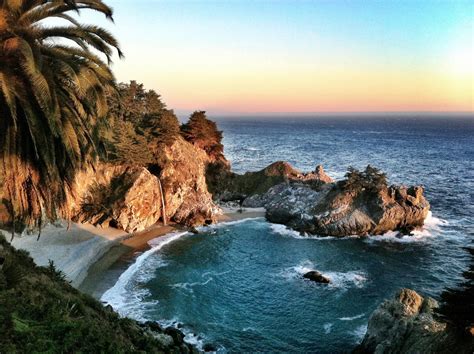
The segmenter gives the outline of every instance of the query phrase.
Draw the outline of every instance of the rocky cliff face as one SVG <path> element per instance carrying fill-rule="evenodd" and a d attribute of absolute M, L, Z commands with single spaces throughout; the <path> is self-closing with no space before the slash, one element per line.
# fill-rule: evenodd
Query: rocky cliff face
<path fill-rule="evenodd" d="M 212 223 L 216 221 L 218 216 L 221 212 L 220 208 L 213 203 L 211 194 L 208 191 L 206 183 L 206 169 L 211 160 L 204 150 L 202 150 L 183 140 L 179 139 L 169 147 L 166 147 L 163 152 L 162 162 L 159 167 L 160 171 L 158 175 L 162 183 L 165 199 L 167 217 L 178 223 L 189 225 L 199 225 Z"/>
<path fill-rule="evenodd" d="M 146 168 L 137 167 L 114 166 L 106 164 L 98 164 L 95 169 L 90 168 L 78 174 L 69 199 L 69 212 L 75 222 L 87 222 L 97 226 L 106 227 L 111 226 L 123 229 L 128 232 L 140 231 L 154 224 L 162 217 L 161 196 L 158 178 L 150 173 Z"/>
<path fill-rule="evenodd" d="M 429 211 L 429 204 L 423 196 L 423 187 L 404 187 L 394 186 L 373 190 L 364 190 L 357 193 L 342 188 L 340 183 L 324 185 L 317 191 L 303 184 L 289 184 L 275 187 L 267 193 L 265 204 L 267 211 L 267 219 L 272 222 L 286 224 L 298 231 L 325 236 L 374 235 L 396 230 L 405 233 L 409 233 L 417 227 L 421 227 Z"/>
<path fill-rule="evenodd" d="M 458 333 L 444 323 L 438 321 L 434 315 L 434 311 L 439 305 L 434 299 L 421 296 L 413 290 L 402 289 L 392 300 L 388 300 L 381 304 L 373 313 L 369 321 L 367 332 L 362 342 L 353 352 L 358 353 L 472 353 L 474 346 L 474 337 L 467 334 Z"/>
<path fill-rule="evenodd" d="M 140 231 L 164 219 L 191 226 L 215 222 L 220 210 L 213 202 L 210 194 L 207 190 L 205 175 L 206 167 L 209 162 L 209 157 L 204 151 L 179 138 L 172 144 L 163 148 L 159 165 L 153 166 L 149 170 L 143 167 L 114 166 L 109 164 L 99 164 L 94 168 L 79 172 L 68 200 L 70 216 L 77 222 L 88 222 L 98 226 L 112 226 L 121 228 L 128 232 Z M 161 191 L 163 191 L 164 209 L 163 208 Z"/>

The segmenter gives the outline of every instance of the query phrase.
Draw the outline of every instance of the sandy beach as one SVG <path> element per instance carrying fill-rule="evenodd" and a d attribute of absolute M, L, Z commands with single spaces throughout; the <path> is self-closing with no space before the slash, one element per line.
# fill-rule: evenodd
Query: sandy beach
<path fill-rule="evenodd" d="M 68 281 L 74 286 L 97 297 L 111 284 L 101 284 L 101 275 L 122 257 L 133 256 L 136 252 L 140 252 L 148 248 L 148 241 L 177 230 L 183 230 L 183 226 L 172 224 L 165 226 L 157 224 L 145 230 L 131 234 L 115 228 L 98 228 L 88 224 L 82 224 L 72 223 L 68 231 L 65 221 L 48 225 L 41 231 L 41 237 L 37 241 L 37 234 L 17 234 L 11 243 L 14 247 L 28 251 L 36 263 L 41 266 L 47 266 L 51 260 L 59 271 L 64 272 Z M 223 208 L 224 214 L 219 218 L 219 222 L 226 222 L 248 218 L 261 217 L 265 215 L 264 208 L 253 209 Z M 10 237 L 8 232 L 0 230 L 9 241 Z"/>

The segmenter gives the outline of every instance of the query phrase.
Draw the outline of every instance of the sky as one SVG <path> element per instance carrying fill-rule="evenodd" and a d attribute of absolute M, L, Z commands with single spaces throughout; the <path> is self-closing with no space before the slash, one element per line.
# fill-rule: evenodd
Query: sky
<path fill-rule="evenodd" d="M 205 110 L 213 114 L 245 114 L 281 112 L 305 113 L 316 112 L 474 112 L 474 1 L 425 1 L 409 0 L 399 1 L 351 0 L 305 1 L 301 0 L 281 1 L 234 0 L 230 1 L 132 0 L 105 0 L 114 10 L 115 24 L 108 23 L 97 15 L 82 13 L 81 20 L 105 26 L 117 36 L 125 53 L 125 60 L 115 59 L 113 68 L 118 80 L 125 82 L 135 80 L 160 93 L 168 106 L 179 112 Z"/>

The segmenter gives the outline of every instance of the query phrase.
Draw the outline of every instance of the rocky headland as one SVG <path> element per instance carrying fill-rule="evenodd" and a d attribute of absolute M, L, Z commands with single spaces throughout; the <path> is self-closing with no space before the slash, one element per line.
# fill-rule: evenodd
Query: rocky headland
<path fill-rule="evenodd" d="M 409 289 L 401 289 L 393 299 L 384 301 L 373 313 L 370 317 L 366 334 L 361 343 L 354 351 L 354 353 L 472 353 L 474 346 L 474 335 L 465 331 L 460 331 L 446 323 L 441 321 L 436 314 L 436 310 L 439 306 L 437 301 L 429 297 L 424 297 Z"/>
<path fill-rule="evenodd" d="M 219 172 L 219 179 L 209 179 L 216 182 L 209 187 L 215 198 L 222 202 L 237 201 L 244 207 L 262 207 L 266 209 L 266 217 L 268 221 L 285 225 L 302 233 L 339 237 L 353 235 L 361 236 L 382 234 L 391 231 L 398 231 L 407 235 L 416 228 L 421 227 L 430 209 L 430 205 L 423 195 L 424 189 L 420 185 L 411 187 L 388 185 L 384 174 L 369 165 L 365 171 L 350 170 L 344 180 L 336 182 L 326 174 L 322 166 L 318 165 L 312 173 L 302 173 L 285 162 L 277 162 L 260 171 L 238 175 L 228 170 Z"/>

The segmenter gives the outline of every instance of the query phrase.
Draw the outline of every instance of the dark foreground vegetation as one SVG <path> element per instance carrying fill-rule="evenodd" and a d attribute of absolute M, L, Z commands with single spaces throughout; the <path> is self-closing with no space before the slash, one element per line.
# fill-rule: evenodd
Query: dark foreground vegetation
<path fill-rule="evenodd" d="M 65 353 L 79 352 L 92 353 L 106 352 L 111 353 L 128 353 L 141 352 L 154 353 L 163 352 L 188 353 L 194 351 L 193 347 L 183 342 L 183 334 L 174 328 L 163 329 L 156 323 L 141 324 L 133 320 L 119 317 L 110 307 L 106 307 L 88 295 L 83 294 L 68 284 L 61 273 L 56 270 L 53 264 L 48 267 L 37 267 L 26 252 L 14 250 L 0 233 L 0 353 L 30 353 L 34 352 Z"/>

